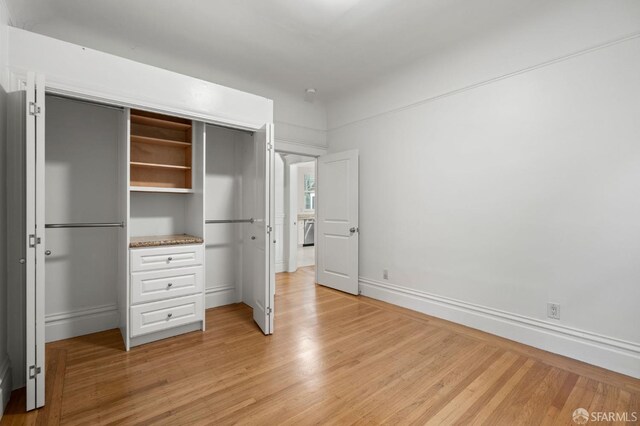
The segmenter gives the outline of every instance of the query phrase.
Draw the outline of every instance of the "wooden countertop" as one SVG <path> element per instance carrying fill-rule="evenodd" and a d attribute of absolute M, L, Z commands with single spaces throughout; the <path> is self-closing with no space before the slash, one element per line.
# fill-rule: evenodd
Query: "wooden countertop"
<path fill-rule="evenodd" d="M 172 235 L 150 236 L 131 237 L 129 247 L 134 248 L 155 247 L 162 246 L 196 244 L 201 244 L 205 241 L 202 238 L 185 234 L 176 234 Z"/>

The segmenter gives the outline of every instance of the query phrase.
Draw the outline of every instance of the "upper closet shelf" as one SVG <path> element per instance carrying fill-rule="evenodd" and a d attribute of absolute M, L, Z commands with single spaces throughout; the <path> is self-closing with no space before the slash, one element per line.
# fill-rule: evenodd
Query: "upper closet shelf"
<path fill-rule="evenodd" d="M 140 143 L 150 144 L 155 145 L 161 145 L 181 147 L 191 147 L 191 143 L 182 141 L 173 140 L 142 136 L 135 135 L 131 134 L 131 142 Z"/>
<path fill-rule="evenodd" d="M 132 111 L 131 120 L 132 123 L 140 124 L 168 129 L 183 130 L 187 130 L 191 128 L 191 123 L 187 123 L 178 121 L 168 120 L 163 118 L 159 118 L 142 115 L 137 115 L 141 112 L 136 111 Z"/>

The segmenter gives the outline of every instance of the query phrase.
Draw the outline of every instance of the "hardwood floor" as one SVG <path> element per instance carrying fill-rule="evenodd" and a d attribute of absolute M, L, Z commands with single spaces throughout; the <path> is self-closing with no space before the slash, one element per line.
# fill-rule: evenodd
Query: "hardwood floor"
<path fill-rule="evenodd" d="M 580 406 L 590 411 L 640 413 L 640 381 L 431 317 L 363 297 L 350 296 L 314 284 L 313 268 L 304 268 L 293 274 L 279 274 L 277 280 L 275 335 L 264 337 L 252 321 L 251 309 L 241 304 L 207 310 L 207 330 L 149 344 L 124 352 L 119 332 L 114 330 L 47 344 L 47 406 L 43 409 L 24 414 L 24 393 L 15 391 L 2 421 L 2 425 L 27 424 L 291 424 L 501 424 L 573 424 L 572 412 Z"/>

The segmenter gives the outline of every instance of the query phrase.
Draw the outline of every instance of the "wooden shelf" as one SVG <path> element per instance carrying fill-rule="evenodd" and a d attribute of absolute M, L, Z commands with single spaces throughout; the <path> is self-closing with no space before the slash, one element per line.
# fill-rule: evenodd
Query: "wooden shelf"
<path fill-rule="evenodd" d="M 193 189 L 183 188 L 158 187 L 136 186 L 132 186 L 128 189 L 132 192 L 141 192 L 160 193 L 158 192 L 167 193 L 193 193 L 194 191 Z"/>
<path fill-rule="evenodd" d="M 151 168 L 167 169 L 182 170 L 191 170 L 190 166 L 173 165 L 167 164 L 149 163 L 141 162 L 137 162 L 131 161 L 129 165 L 133 166 Z"/>
<path fill-rule="evenodd" d="M 187 193 L 192 192 L 192 134 L 193 128 L 191 120 L 140 110 L 130 110 L 131 121 L 130 132 L 130 188 L 149 188 L 147 189 L 130 189 L 133 191 Z"/>
<path fill-rule="evenodd" d="M 186 148 L 191 147 L 191 143 L 187 142 L 164 139 L 135 135 L 131 135 L 131 142 L 142 143 L 154 145 L 173 146 Z"/>
<path fill-rule="evenodd" d="M 191 128 L 191 124 L 174 121 L 166 120 L 159 118 L 137 115 L 132 111 L 131 116 L 131 122 L 155 127 L 159 127 L 168 129 L 181 130 L 187 130 Z"/>

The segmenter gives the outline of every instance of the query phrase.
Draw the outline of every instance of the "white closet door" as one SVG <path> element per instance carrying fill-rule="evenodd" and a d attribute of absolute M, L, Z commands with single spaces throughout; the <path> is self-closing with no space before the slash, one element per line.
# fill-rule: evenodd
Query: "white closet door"
<path fill-rule="evenodd" d="M 358 217 L 359 199 L 358 188 L 359 182 L 358 178 L 359 158 L 357 149 L 323 156 L 318 158 L 317 195 L 318 202 L 317 225 L 317 275 L 318 283 L 341 291 L 358 295 L 358 258 L 359 240 Z"/>
<path fill-rule="evenodd" d="M 26 256 L 25 260 L 26 294 L 26 305 L 25 309 L 26 319 L 26 409 L 30 410 L 44 406 L 45 402 L 45 303 L 44 242 L 45 235 L 44 210 L 45 160 L 44 156 L 45 146 L 44 133 L 45 127 L 44 76 L 28 73 L 27 80 L 25 113 L 26 117 L 25 142 L 25 162 L 26 174 L 25 178 L 26 212 Z"/>
<path fill-rule="evenodd" d="M 255 251 L 254 261 L 253 292 L 253 318 L 265 334 L 271 334 L 273 330 L 273 314 L 275 283 L 275 277 L 274 273 L 275 263 L 274 253 L 275 251 L 273 225 L 273 217 L 275 216 L 273 198 L 273 166 L 274 162 L 273 143 L 273 126 L 269 124 L 254 133 L 254 145 L 257 169 L 255 187 L 256 206 L 251 243 Z"/>

